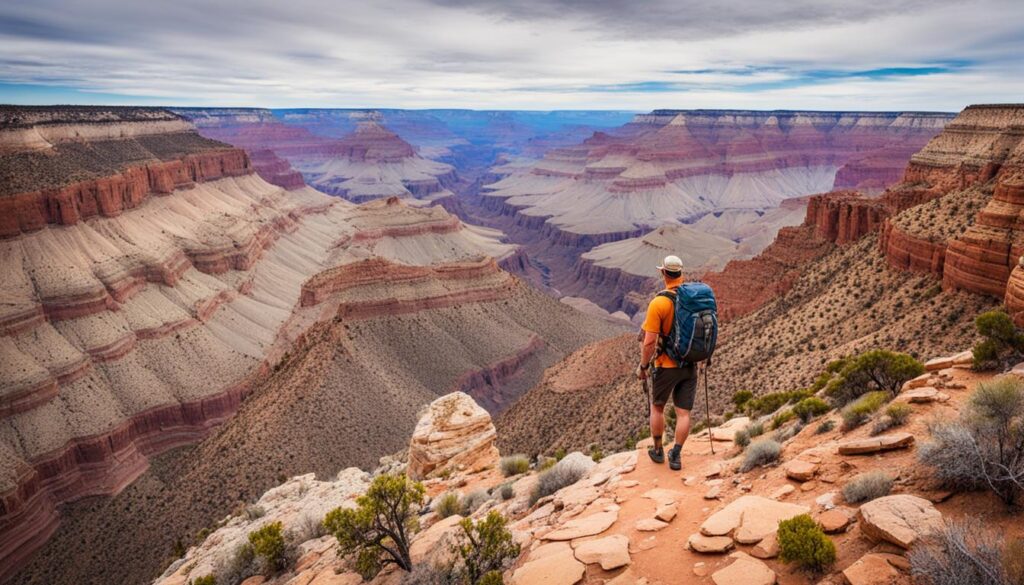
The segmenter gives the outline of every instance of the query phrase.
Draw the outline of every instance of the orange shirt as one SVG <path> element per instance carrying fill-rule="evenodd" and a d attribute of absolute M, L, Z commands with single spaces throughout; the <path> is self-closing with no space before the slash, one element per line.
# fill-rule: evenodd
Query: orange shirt
<path fill-rule="evenodd" d="M 668 336 L 674 319 L 674 304 L 672 299 L 662 296 L 656 296 L 649 304 L 642 328 L 643 331 L 656 333 L 663 336 Z M 655 365 L 660 368 L 678 368 L 678 364 L 663 352 L 655 359 Z M 683 281 L 682 277 L 666 282 L 666 290 L 674 291 Z"/>

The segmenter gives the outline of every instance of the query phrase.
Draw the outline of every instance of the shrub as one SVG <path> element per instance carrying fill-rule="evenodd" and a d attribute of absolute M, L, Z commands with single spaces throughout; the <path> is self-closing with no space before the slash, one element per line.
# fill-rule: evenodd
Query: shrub
<path fill-rule="evenodd" d="M 1015 376 L 1005 376 L 980 384 L 968 400 L 959 420 L 934 422 L 930 427 L 931 439 L 923 445 L 917 453 L 921 462 L 934 468 L 936 477 L 949 487 L 956 489 L 990 489 L 1008 505 L 1013 505 L 1021 495 L 1024 484 L 1024 382 Z"/>
<path fill-rule="evenodd" d="M 433 510 L 441 519 L 446 518 L 461 512 L 461 507 L 458 494 L 451 492 L 446 492 L 438 497 L 433 504 Z"/>
<path fill-rule="evenodd" d="M 552 457 L 544 457 L 538 462 L 537 469 L 540 471 L 544 471 L 549 469 L 556 465 L 559 459 Z"/>
<path fill-rule="evenodd" d="M 886 404 L 890 397 L 888 393 L 884 391 L 875 391 L 862 396 L 852 403 L 848 404 L 842 409 L 841 414 L 843 421 L 842 430 L 845 432 L 862 425 L 870 419 L 871 415 L 877 411 Z"/>
<path fill-rule="evenodd" d="M 566 452 L 564 448 L 558 448 L 555 452 L 554 457 L 556 461 L 559 461 L 566 456 Z"/>
<path fill-rule="evenodd" d="M 910 355 L 884 350 L 872 350 L 853 358 L 848 358 L 842 361 L 842 365 L 830 378 L 824 389 L 825 394 L 841 405 L 845 404 L 871 391 L 883 391 L 895 397 L 905 382 L 924 373 L 923 365 Z"/>
<path fill-rule="evenodd" d="M 256 505 L 246 506 L 244 513 L 247 520 L 252 521 L 262 518 L 265 514 L 265 510 L 260 506 Z"/>
<path fill-rule="evenodd" d="M 830 411 L 830 405 L 823 400 L 817 397 L 808 397 L 800 401 L 792 408 L 792 412 L 798 416 L 805 424 L 815 417 Z"/>
<path fill-rule="evenodd" d="M 484 490 L 480 489 L 472 492 L 463 497 L 461 504 L 461 511 L 463 516 L 469 516 L 479 508 L 479 507 L 490 499 L 490 495 Z"/>
<path fill-rule="evenodd" d="M 758 437 L 764 433 L 764 426 L 762 422 L 758 421 L 752 423 L 747 430 L 751 438 Z"/>
<path fill-rule="evenodd" d="M 886 408 L 884 413 L 875 423 L 871 431 L 872 436 L 877 435 L 904 424 L 909 416 L 912 410 L 908 404 L 901 403 L 891 404 Z"/>
<path fill-rule="evenodd" d="M 207 575 L 205 576 L 199 577 L 190 581 L 190 585 L 217 585 L 217 578 L 213 575 Z"/>
<path fill-rule="evenodd" d="M 745 451 L 745 455 L 740 467 L 741 472 L 749 471 L 755 467 L 765 465 L 777 461 L 781 451 L 781 446 L 778 442 L 771 439 L 761 439 L 750 444 Z"/>
<path fill-rule="evenodd" d="M 994 310 L 983 313 L 976 318 L 975 325 L 977 332 L 984 338 L 973 349 L 973 362 L 975 369 L 983 370 L 998 367 L 1004 359 L 1018 355 L 1024 350 L 1024 335 L 1019 332 L 1008 314 L 1001 310 Z"/>
<path fill-rule="evenodd" d="M 297 544 L 321 537 L 326 534 L 326 530 L 321 521 L 309 513 L 305 513 L 297 522 L 294 528 L 289 531 L 289 538 L 290 542 Z"/>
<path fill-rule="evenodd" d="M 772 438 L 776 441 L 781 443 L 788 440 L 800 432 L 803 427 L 803 423 L 799 421 L 795 424 L 784 428 L 777 429 L 773 434 Z"/>
<path fill-rule="evenodd" d="M 486 517 L 476 522 L 469 518 L 464 519 L 459 523 L 462 530 L 456 537 L 457 540 L 452 549 L 459 559 L 459 565 L 454 572 L 461 582 L 473 585 L 481 583 L 501 583 L 501 572 L 512 564 L 519 555 L 520 546 L 514 542 L 511 532 L 507 529 L 505 518 L 496 511 L 490 511 Z M 492 572 L 497 572 L 499 578 L 496 582 L 492 576 L 484 578 Z"/>
<path fill-rule="evenodd" d="M 257 574 L 260 571 L 252 545 L 247 542 L 238 545 L 226 562 L 221 558 L 216 564 L 216 578 L 218 583 L 233 585 L 241 582 L 248 578 Z"/>
<path fill-rule="evenodd" d="M 273 573 L 283 568 L 286 560 L 285 555 L 286 548 L 282 530 L 282 523 L 278 521 L 264 525 L 259 529 L 248 534 L 248 541 L 255 555 L 261 559 L 265 572 Z"/>
<path fill-rule="evenodd" d="M 849 503 L 857 503 L 869 501 L 889 494 L 893 484 L 893 480 L 887 473 L 880 471 L 858 474 L 842 488 L 843 498 Z"/>
<path fill-rule="evenodd" d="M 501 486 L 500 491 L 500 495 L 503 500 L 508 500 L 514 498 L 514 489 L 512 483 L 506 483 Z"/>
<path fill-rule="evenodd" d="M 1004 535 L 996 530 L 987 529 L 979 520 L 947 521 L 942 529 L 917 543 L 908 555 L 914 581 L 930 585 L 1018 585 L 1024 582 L 1024 572 L 1021 568 L 1021 563 L 1024 559 L 1024 542 L 1019 539 L 1004 539 Z"/>
<path fill-rule="evenodd" d="M 594 462 L 600 462 L 604 457 L 603 451 L 599 448 L 595 448 L 591 453 L 591 457 Z"/>
<path fill-rule="evenodd" d="M 425 489 L 421 483 L 412 481 L 403 475 L 383 474 L 374 479 L 367 492 L 356 500 L 357 508 L 338 508 L 328 513 L 324 521 L 326 528 L 338 539 L 340 556 L 355 555 L 355 569 L 367 580 L 376 575 L 385 565 L 393 564 L 406 571 L 412 568 L 409 552 L 410 535 L 418 528 L 417 513 L 423 502 Z"/>
<path fill-rule="evenodd" d="M 835 421 L 830 419 L 821 422 L 815 430 L 815 434 L 823 434 L 832 431 L 835 427 Z"/>
<path fill-rule="evenodd" d="M 579 465 L 568 465 L 559 463 L 544 472 L 538 478 L 536 486 L 531 494 L 530 501 L 531 506 L 538 500 L 549 495 L 553 494 L 559 490 L 580 480 L 586 474 L 587 469 Z"/>
<path fill-rule="evenodd" d="M 751 438 L 748 430 L 746 429 L 737 430 L 734 436 L 734 442 L 738 447 L 744 448 L 748 446 L 751 442 Z"/>
<path fill-rule="evenodd" d="M 525 473 L 529 470 L 529 460 L 525 455 L 518 454 L 509 456 L 502 457 L 500 461 L 500 469 L 505 477 L 509 477 Z"/>
<path fill-rule="evenodd" d="M 792 409 L 786 409 L 779 412 L 772 418 L 771 427 L 773 429 L 777 429 L 786 423 L 796 418 L 796 416 Z"/>
<path fill-rule="evenodd" d="M 800 567 L 816 571 L 821 571 L 834 563 L 836 558 L 836 551 L 834 543 L 823 531 L 819 525 L 807 513 L 779 522 L 777 534 L 781 561 L 788 563 L 792 562 L 797 563 Z"/>
<path fill-rule="evenodd" d="M 734 404 L 738 409 L 742 410 L 743 408 L 754 396 L 753 392 L 749 390 L 741 390 L 734 393 L 732 400 Z"/>

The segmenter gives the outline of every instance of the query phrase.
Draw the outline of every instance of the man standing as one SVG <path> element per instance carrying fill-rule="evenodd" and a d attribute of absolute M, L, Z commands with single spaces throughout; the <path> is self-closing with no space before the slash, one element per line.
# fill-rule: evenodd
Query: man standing
<path fill-rule="evenodd" d="M 679 257 L 670 254 L 658 268 L 664 278 L 665 290 L 650 302 L 642 328 L 640 364 L 637 369 L 637 377 L 642 380 L 650 375 L 653 379 L 653 386 L 650 409 L 650 425 L 654 446 L 647 451 L 654 463 L 664 463 L 662 439 L 664 431 L 664 408 L 670 397 L 676 414 L 674 444 L 668 455 L 670 469 L 681 470 L 681 448 L 687 437 L 691 426 L 690 415 L 694 402 L 697 384 L 696 366 L 689 363 L 677 363 L 663 351 L 659 351 L 659 341 L 669 335 L 673 323 L 675 306 L 674 299 L 684 279 L 682 262 Z M 653 371 L 649 371 L 652 358 L 655 358 Z"/>

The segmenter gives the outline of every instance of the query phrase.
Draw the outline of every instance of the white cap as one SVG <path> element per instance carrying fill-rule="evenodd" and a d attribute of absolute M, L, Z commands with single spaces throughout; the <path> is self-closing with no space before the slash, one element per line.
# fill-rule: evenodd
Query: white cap
<path fill-rule="evenodd" d="M 681 259 L 677 256 L 673 255 L 669 255 L 664 258 L 662 265 L 658 266 L 658 270 L 664 270 L 672 272 L 681 272 L 683 269 L 683 264 Z"/>

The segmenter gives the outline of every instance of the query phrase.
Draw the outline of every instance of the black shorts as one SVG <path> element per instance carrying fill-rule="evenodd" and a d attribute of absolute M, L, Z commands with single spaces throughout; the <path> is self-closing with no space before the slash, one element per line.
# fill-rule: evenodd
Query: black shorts
<path fill-rule="evenodd" d="M 696 367 L 691 365 L 679 368 L 655 368 L 653 376 L 653 393 L 652 400 L 654 405 L 665 405 L 671 395 L 673 399 L 673 404 L 678 408 L 692 411 L 697 387 Z"/>

